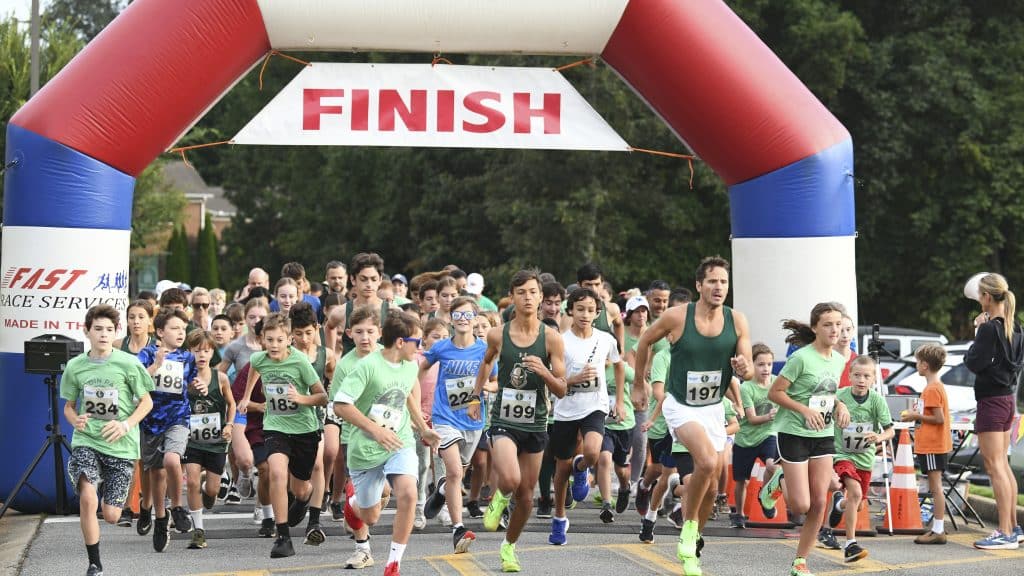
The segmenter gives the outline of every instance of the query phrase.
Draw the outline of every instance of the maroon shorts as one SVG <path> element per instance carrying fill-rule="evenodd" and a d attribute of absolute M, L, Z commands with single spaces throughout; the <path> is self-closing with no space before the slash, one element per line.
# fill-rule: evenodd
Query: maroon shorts
<path fill-rule="evenodd" d="M 872 476 L 872 470 L 863 470 L 857 469 L 851 461 L 847 460 L 839 460 L 834 463 L 834 471 L 844 485 L 843 478 L 848 477 L 860 483 L 862 491 L 862 495 L 867 495 Z"/>
<path fill-rule="evenodd" d="M 977 411 L 975 423 L 975 433 L 994 432 L 1005 432 L 1010 430 L 1015 416 L 1015 401 L 1013 395 L 984 398 L 977 402 Z"/>

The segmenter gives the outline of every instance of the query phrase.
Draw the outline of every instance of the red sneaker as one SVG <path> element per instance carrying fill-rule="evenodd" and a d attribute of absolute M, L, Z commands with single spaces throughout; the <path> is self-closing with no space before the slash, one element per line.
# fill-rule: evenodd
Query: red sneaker
<path fill-rule="evenodd" d="M 365 524 L 361 518 L 356 513 L 349 503 L 349 499 L 354 495 L 354 488 L 351 482 L 346 483 L 346 497 L 343 509 L 343 514 L 346 522 L 351 530 L 354 532 L 363 528 Z"/>
<path fill-rule="evenodd" d="M 390 562 L 386 567 L 384 572 L 384 576 L 400 576 L 400 572 L 399 563 L 395 562 Z"/>

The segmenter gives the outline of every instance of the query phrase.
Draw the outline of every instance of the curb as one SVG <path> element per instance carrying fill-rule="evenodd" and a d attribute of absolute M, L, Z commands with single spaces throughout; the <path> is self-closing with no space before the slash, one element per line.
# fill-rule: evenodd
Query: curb
<path fill-rule="evenodd" d="M 998 515 L 995 500 L 993 499 L 972 494 L 968 498 L 969 503 L 976 509 L 979 515 L 987 524 L 998 526 Z M 1016 510 L 1016 525 L 1024 525 L 1024 506 L 1017 505 Z M 947 515 L 951 513 L 947 504 Z"/>
<path fill-rule="evenodd" d="M 14 576 L 19 573 L 31 543 L 38 531 L 43 521 L 43 515 L 37 514 L 22 514 L 14 512 L 9 512 L 0 521 L 0 575 L 7 576 Z"/>

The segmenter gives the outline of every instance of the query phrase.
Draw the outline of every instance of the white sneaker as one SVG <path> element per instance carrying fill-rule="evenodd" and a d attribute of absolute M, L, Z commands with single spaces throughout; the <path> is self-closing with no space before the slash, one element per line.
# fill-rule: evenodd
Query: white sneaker
<path fill-rule="evenodd" d="M 241 473 L 237 483 L 237 489 L 242 498 L 248 498 L 252 496 L 252 492 L 253 484 L 251 476 L 250 476 Z"/>
<path fill-rule="evenodd" d="M 264 517 L 263 511 L 261 506 L 257 502 L 257 504 L 254 508 L 253 514 L 253 518 L 254 524 L 259 525 L 261 524 Z"/>
<path fill-rule="evenodd" d="M 439 521 L 443 526 L 448 527 L 452 526 L 452 522 L 450 514 L 446 507 L 442 508 L 437 517 Z"/>
<path fill-rule="evenodd" d="M 353 554 L 345 561 L 345 569 L 360 569 L 373 566 L 374 561 L 369 552 L 357 548 Z"/>
<path fill-rule="evenodd" d="M 424 510 L 422 506 L 417 506 L 415 515 L 414 520 L 413 528 L 416 530 L 423 530 L 427 524 L 427 520 L 424 514 Z"/>

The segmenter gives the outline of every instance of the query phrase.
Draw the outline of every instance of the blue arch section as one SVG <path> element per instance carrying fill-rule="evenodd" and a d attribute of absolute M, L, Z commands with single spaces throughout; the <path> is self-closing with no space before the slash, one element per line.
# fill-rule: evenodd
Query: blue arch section
<path fill-rule="evenodd" d="M 853 236 L 856 230 L 853 179 L 853 139 L 848 139 L 818 153 L 753 179 L 729 187 L 732 233 L 734 238 L 779 238 Z"/>
<path fill-rule="evenodd" d="M 6 164 L 17 159 L 18 164 L 5 171 L 4 222 L 7 226 L 104 229 L 130 229 L 134 178 L 90 157 L 16 125 L 7 126 Z M 42 376 L 25 374 L 24 369 L 24 354 L 6 352 L 0 354 L 0 443 L 4 448 L 4 466 L 0 467 L 0 497 L 6 497 L 30 463 L 48 435 L 45 427 L 49 422 L 49 406 L 48 391 Z M 48 451 L 29 480 L 29 486 L 22 489 L 11 505 L 15 509 L 26 513 L 52 512 L 57 501 L 52 452 Z M 59 413 L 63 433 L 70 441 L 72 428 Z M 63 470 L 59 478 L 68 485 L 67 493 L 73 502 L 74 494 Z M 58 412 L 65 402 L 58 399 Z"/>
<path fill-rule="evenodd" d="M 14 124 L 7 124 L 6 164 L 16 160 L 19 164 L 5 172 L 4 224 L 8 226 L 26 226 L 107 229 L 130 229 L 134 178 L 103 163 L 59 143 Z"/>

